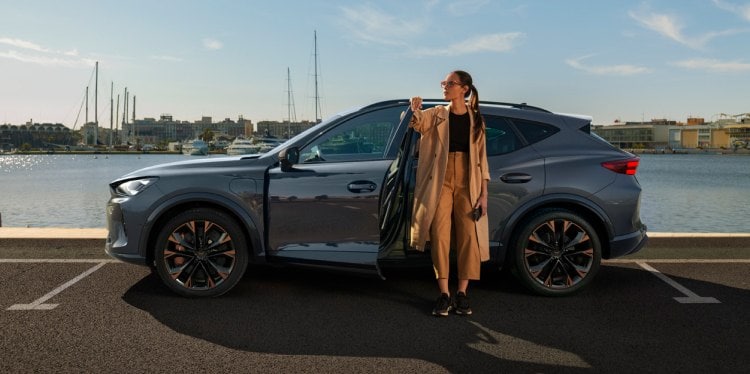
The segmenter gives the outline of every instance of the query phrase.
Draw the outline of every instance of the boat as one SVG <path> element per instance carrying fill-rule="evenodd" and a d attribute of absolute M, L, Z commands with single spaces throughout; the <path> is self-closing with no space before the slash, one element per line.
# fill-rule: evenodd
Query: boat
<path fill-rule="evenodd" d="M 208 154 L 208 144 L 204 141 L 202 139 L 196 138 L 182 145 L 182 150 L 183 154 L 187 155 L 196 156 L 203 156 Z"/>
<path fill-rule="evenodd" d="M 226 149 L 227 155 L 235 155 L 256 154 L 260 152 L 261 146 L 255 143 L 252 138 L 248 139 L 240 137 L 237 137 Z"/>
<path fill-rule="evenodd" d="M 280 139 L 275 137 L 269 136 L 267 137 L 259 138 L 255 140 L 255 144 L 259 147 L 258 153 L 265 153 L 269 151 L 284 142 Z"/>

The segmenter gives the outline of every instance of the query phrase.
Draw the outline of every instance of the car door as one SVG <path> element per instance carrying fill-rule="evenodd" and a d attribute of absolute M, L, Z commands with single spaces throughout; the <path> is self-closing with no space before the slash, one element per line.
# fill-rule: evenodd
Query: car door
<path fill-rule="evenodd" d="M 370 268 L 374 269 L 379 240 L 378 211 L 381 186 L 385 173 L 394 157 L 396 145 L 392 145 L 404 106 L 382 108 L 355 115 L 337 124 L 299 148 L 299 162 L 287 171 L 278 166 L 269 169 L 268 182 L 268 242 L 269 256 L 295 262 L 347 264 L 352 267 Z"/>

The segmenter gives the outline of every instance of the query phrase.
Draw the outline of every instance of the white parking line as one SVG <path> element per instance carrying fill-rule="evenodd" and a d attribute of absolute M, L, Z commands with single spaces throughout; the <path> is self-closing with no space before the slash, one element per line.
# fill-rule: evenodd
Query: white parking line
<path fill-rule="evenodd" d="M 0 263 L 117 263 L 121 261 L 111 259 L 0 259 Z"/>
<path fill-rule="evenodd" d="M 29 304 L 15 304 L 6 309 L 9 310 L 52 310 L 60 304 L 44 304 L 44 302 L 55 296 L 67 288 L 71 286 L 87 276 L 93 273 L 108 263 L 110 261 L 99 261 L 99 263 L 93 267 L 43 296 Z"/>
<path fill-rule="evenodd" d="M 644 269 L 650 272 L 685 295 L 685 297 L 674 297 L 674 299 L 680 303 L 719 303 L 721 302 L 712 297 L 701 297 L 678 283 L 644 262 L 640 261 L 634 262 Z"/>
<path fill-rule="evenodd" d="M 666 263 L 679 264 L 694 263 L 703 264 L 701 263 L 710 264 L 716 264 L 739 263 L 750 263 L 750 259 L 613 259 L 609 260 L 602 260 L 602 264 L 632 263 L 646 262 L 651 263 Z"/>

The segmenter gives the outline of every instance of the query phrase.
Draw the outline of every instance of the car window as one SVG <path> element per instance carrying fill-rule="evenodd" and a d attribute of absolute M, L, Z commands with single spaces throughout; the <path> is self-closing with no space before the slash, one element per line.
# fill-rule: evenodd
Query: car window
<path fill-rule="evenodd" d="M 525 120 L 517 119 L 512 119 L 513 122 L 526 140 L 530 144 L 538 142 L 554 134 L 560 130 L 553 126 L 547 124 Z"/>
<path fill-rule="evenodd" d="M 303 148 L 300 153 L 300 159 L 302 163 L 323 162 L 336 162 L 385 159 L 388 141 L 400 120 L 401 107 L 392 107 L 370 112 L 353 118 L 341 123 L 334 128 L 326 132 Z"/>
<path fill-rule="evenodd" d="M 523 146 L 516 134 L 511 128 L 510 124 L 503 117 L 485 116 L 486 132 L 486 137 L 487 155 L 489 156 L 505 154 L 514 151 Z"/>

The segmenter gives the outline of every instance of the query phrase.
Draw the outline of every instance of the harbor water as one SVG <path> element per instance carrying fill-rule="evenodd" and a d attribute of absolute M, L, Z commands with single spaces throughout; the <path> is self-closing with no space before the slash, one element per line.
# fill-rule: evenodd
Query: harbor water
<path fill-rule="evenodd" d="M 162 163 L 197 158 L 183 155 L 119 154 L 77 155 L 54 154 L 50 155 L 0 155 L 0 213 L 3 227 L 43 227 L 102 228 L 106 226 L 105 208 L 109 195 L 108 183 L 121 175 L 140 168 Z M 643 189 L 641 201 L 641 217 L 651 232 L 697 232 L 750 233 L 750 156 L 686 154 L 651 155 L 644 153 L 636 175 Z M 202 157 L 225 157 L 212 155 Z"/>

